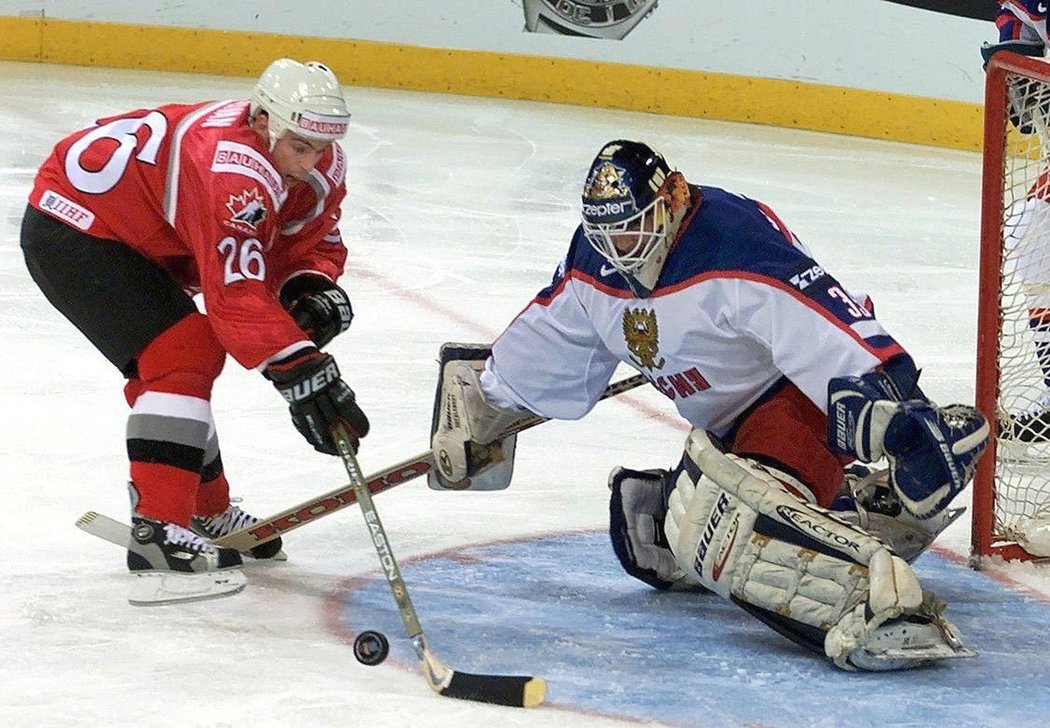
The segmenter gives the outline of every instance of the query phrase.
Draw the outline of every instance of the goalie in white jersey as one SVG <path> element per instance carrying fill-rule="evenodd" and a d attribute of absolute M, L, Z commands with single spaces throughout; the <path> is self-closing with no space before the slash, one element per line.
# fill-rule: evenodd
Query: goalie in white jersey
<path fill-rule="evenodd" d="M 768 206 L 718 188 L 692 185 L 645 144 L 623 140 L 607 143 L 590 167 L 583 194 L 583 219 L 552 282 L 516 317 L 488 351 L 447 344 L 443 349 L 432 442 L 441 480 L 447 487 L 506 487 L 514 441 L 503 433 L 525 414 L 576 420 L 595 406 L 621 361 L 637 369 L 671 400 L 692 427 L 681 462 L 671 471 L 612 470 L 611 533 L 614 549 L 627 572 L 660 589 L 699 584 L 734 602 L 792 640 L 828 656 L 842 669 L 896 670 L 947 657 L 971 655 L 941 615 L 944 606 L 923 590 L 906 560 L 914 559 L 959 510 L 947 505 L 967 485 L 987 440 L 987 422 L 973 407 L 938 408 L 922 394 L 913 360 L 874 317 L 869 301 L 854 297 L 824 270 Z M 882 472 L 847 464 L 879 462 L 885 455 L 889 465 Z M 844 501 L 852 506 L 838 517 L 825 510 Z"/>

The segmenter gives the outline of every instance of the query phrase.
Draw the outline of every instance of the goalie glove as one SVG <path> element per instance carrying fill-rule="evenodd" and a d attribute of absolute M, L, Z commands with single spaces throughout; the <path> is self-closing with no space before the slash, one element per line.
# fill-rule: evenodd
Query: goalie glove
<path fill-rule="evenodd" d="M 354 315 L 347 293 L 337 285 L 323 276 L 308 274 L 302 274 L 291 279 L 281 288 L 280 299 L 282 306 L 286 309 L 297 325 L 313 342 L 320 349 L 328 345 L 335 337 L 349 328 Z"/>
<path fill-rule="evenodd" d="M 610 498 L 610 536 L 614 552 L 626 573 L 657 589 L 664 590 L 697 583 L 686 579 L 686 575 L 677 565 L 664 529 L 664 523 L 668 509 L 665 491 L 668 475 L 666 470 L 638 471 L 617 467 L 609 475 Z"/>
<path fill-rule="evenodd" d="M 923 399 L 893 401 L 886 398 L 887 388 L 880 373 L 872 373 L 861 377 L 840 377 L 829 381 L 828 432 L 829 446 L 833 451 L 853 456 L 868 464 L 886 456 L 890 465 L 890 481 L 904 508 L 915 518 L 924 519 L 937 517 L 969 482 L 988 441 L 989 429 L 985 417 L 973 407 L 955 404 L 942 409 Z"/>
<path fill-rule="evenodd" d="M 437 388 L 431 433 L 431 446 L 437 468 L 428 482 L 435 489 L 499 490 L 508 487 L 512 474 L 516 436 L 500 437 L 504 432 L 529 413 L 498 408 L 488 402 L 481 388 L 480 373 L 490 352 L 488 347 L 481 345 L 447 343 L 442 346 L 440 354 L 440 375 Z"/>

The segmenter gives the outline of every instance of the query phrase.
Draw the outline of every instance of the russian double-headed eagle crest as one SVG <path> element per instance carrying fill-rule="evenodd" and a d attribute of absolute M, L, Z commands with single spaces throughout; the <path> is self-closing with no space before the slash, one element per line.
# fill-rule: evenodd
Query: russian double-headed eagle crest
<path fill-rule="evenodd" d="M 666 360 L 662 356 L 657 363 L 656 358 L 659 354 L 658 327 L 655 311 L 650 310 L 625 308 L 623 315 L 623 332 L 627 348 L 632 354 L 631 358 L 639 366 L 650 370 L 662 368 Z"/>

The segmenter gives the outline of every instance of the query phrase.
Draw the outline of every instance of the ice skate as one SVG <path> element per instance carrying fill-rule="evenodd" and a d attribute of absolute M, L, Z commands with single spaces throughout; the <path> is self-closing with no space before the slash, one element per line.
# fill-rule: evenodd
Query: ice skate
<path fill-rule="evenodd" d="M 188 529 L 173 523 L 158 521 L 134 515 L 127 553 L 127 563 L 133 579 L 129 600 L 133 605 L 156 605 L 199 600 L 235 594 L 245 587 L 247 580 L 238 568 L 242 563 L 239 552 L 215 547 Z"/>
<path fill-rule="evenodd" d="M 259 519 L 245 512 L 232 501 L 224 512 L 209 517 L 195 516 L 191 522 L 191 528 L 197 534 L 210 540 L 214 540 L 255 524 Z M 284 561 L 288 559 L 282 548 L 282 540 L 278 538 L 253 547 L 240 553 L 258 560 L 265 560 Z"/>
<path fill-rule="evenodd" d="M 1043 392 L 1037 400 L 1033 402 L 1020 414 L 1009 415 L 1007 420 L 1003 425 L 1002 438 L 1027 443 L 1039 443 L 1050 442 L 1050 392 Z"/>

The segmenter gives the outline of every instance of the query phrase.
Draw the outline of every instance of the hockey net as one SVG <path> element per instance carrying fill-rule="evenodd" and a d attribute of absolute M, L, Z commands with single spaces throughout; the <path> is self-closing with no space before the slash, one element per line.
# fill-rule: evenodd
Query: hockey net
<path fill-rule="evenodd" d="M 975 476 L 973 501 L 972 560 L 978 566 L 985 556 L 998 555 L 1008 559 L 1029 559 L 1050 556 L 1050 63 L 1010 53 L 999 53 L 989 61 L 986 80 L 977 366 L 977 404 L 992 424 L 992 440 Z"/>

